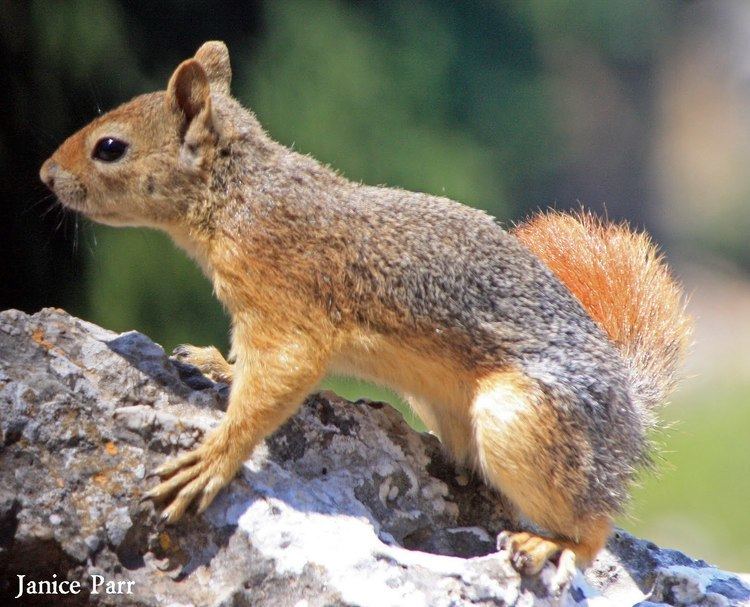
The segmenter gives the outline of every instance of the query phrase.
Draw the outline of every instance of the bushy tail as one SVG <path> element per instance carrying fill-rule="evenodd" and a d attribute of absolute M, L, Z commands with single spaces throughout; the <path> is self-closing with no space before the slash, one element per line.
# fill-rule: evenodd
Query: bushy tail
<path fill-rule="evenodd" d="M 665 261 L 648 235 L 631 231 L 626 224 L 611 224 L 585 212 L 567 214 L 554 211 L 538 215 L 513 230 L 518 239 L 546 264 L 580 301 L 591 316 L 604 330 L 624 355 L 632 368 L 634 396 L 645 412 L 652 411 L 663 403 L 676 384 L 678 368 L 686 352 L 692 329 L 692 321 L 686 313 L 683 290 L 671 275 Z"/>

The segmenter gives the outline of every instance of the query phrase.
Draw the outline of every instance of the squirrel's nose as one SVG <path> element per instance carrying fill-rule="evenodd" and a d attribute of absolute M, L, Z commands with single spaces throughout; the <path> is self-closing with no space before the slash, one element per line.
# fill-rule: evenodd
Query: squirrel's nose
<path fill-rule="evenodd" d="M 39 175 L 42 182 L 50 189 L 54 189 L 55 179 L 56 174 L 58 169 L 58 164 L 51 159 L 47 159 L 41 167 Z"/>

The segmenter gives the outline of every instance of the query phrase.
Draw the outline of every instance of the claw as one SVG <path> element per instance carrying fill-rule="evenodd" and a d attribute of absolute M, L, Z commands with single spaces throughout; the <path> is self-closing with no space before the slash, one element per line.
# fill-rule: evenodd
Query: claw
<path fill-rule="evenodd" d="M 558 562 L 557 569 L 550 581 L 550 586 L 554 596 L 559 596 L 565 588 L 569 585 L 576 572 L 576 557 L 573 551 L 569 549 L 564 549 L 561 553 Z"/>
<path fill-rule="evenodd" d="M 209 507 L 216 495 L 222 488 L 225 484 L 219 480 L 221 479 L 214 478 L 204 487 L 203 492 L 197 511 L 198 515 L 202 513 Z"/>
<path fill-rule="evenodd" d="M 175 473 L 181 468 L 193 463 L 200 459 L 201 456 L 198 450 L 194 450 L 178 457 L 167 461 L 153 471 L 153 475 L 163 477 L 169 476 Z"/>
<path fill-rule="evenodd" d="M 161 500 L 160 499 L 156 490 L 159 486 L 159 485 L 147 491 L 141 496 L 140 500 L 141 502 L 148 501 L 152 501 L 156 502 Z"/>
<path fill-rule="evenodd" d="M 179 521 L 184 513 L 188 505 L 182 506 L 178 506 L 174 502 L 162 512 L 161 519 L 166 524 L 173 524 Z"/>
<path fill-rule="evenodd" d="M 496 537 L 496 547 L 497 551 L 501 552 L 510 549 L 511 539 L 511 534 L 507 531 L 503 531 Z"/>
<path fill-rule="evenodd" d="M 215 443 L 207 442 L 197 449 L 165 463 L 156 469 L 153 474 L 162 477 L 162 481 L 141 496 L 141 501 L 151 500 L 158 502 L 169 500 L 160 517 L 160 521 L 169 524 L 175 523 L 181 518 L 195 498 L 199 496 L 198 513 L 205 511 L 211 503 L 218 492 L 232 479 L 241 462 L 234 462 L 226 456 L 226 447 L 217 448 Z"/>
<path fill-rule="evenodd" d="M 189 355 L 189 350 L 190 346 L 186 344 L 181 344 L 174 348 L 171 355 L 179 359 L 187 358 Z"/>
<path fill-rule="evenodd" d="M 555 541 L 528 533 L 512 533 L 504 532 L 498 535 L 497 542 L 498 550 L 502 551 L 507 549 L 510 553 L 509 557 L 511 563 L 516 570 L 523 575 L 534 575 L 540 572 L 546 562 L 560 553 L 563 547 Z"/>
<path fill-rule="evenodd" d="M 157 501 L 161 501 L 188 483 L 192 481 L 203 471 L 200 465 L 193 465 L 158 485 L 147 492 L 151 498 Z"/>
<path fill-rule="evenodd" d="M 217 349 L 213 346 L 199 347 L 187 344 L 180 344 L 172 351 L 172 358 L 178 363 L 188 368 L 192 368 L 197 369 L 200 373 L 213 382 L 231 383 L 233 376 L 232 366 L 228 363 Z M 187 371 L 182 370 L 181 374 L 186 375 Z"/>
<path fill-rule="evenodd" d="M 518 551 L 513 555 L 512 559 L 512 563 L 515 569 L 520 573 L 526 575 L 532 573 L 533 567 L 533 563 L 529 555 L 522 551 Z"/>

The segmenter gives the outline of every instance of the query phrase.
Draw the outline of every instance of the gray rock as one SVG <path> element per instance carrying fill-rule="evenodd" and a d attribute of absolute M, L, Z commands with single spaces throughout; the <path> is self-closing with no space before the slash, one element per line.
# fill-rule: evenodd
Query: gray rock
<path fill-rule="evenodd" d="M 26 596 L 17 604 L 208 605 L 236 606 L 399 605 L 451 606 L 470 605 L 740 605 L 750 602 L 750 589 L 739 577 L 619 531 L 586 575 L 568 573 L 549 564 L 539 576 L 522 580 L 509 564 L 506 553 L 495 553 L 495 535 L 514 526 L 502 499 L 465 471 L 453 468 L 432 436 L 414 433 L 391 407 L 360 401 L 350 404 L 330 393 L 311 395 L 299 413 L 261 446 L 203 516 L 188 515 L 178 526 L 162 528 L 152 504 L 138 499 L 156 481 L 143 476 L 173 453 L 196 446 L 205 432 L 220 421 L 228 390 L 171 361 L 160 347 L 138 332 L 113 333 L 49 308 L 31 316 L 10 309 L 0 316 L 0 600 L 18 594 L 18 574 L 34 580 L 80 580 L 84 589 L 79 595 Z"/>

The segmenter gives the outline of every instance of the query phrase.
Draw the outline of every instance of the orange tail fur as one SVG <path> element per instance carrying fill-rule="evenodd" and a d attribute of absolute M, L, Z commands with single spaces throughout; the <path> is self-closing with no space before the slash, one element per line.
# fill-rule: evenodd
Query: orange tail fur
<path fill-rule="evenodd" d="M 692 329 L 692 321 L 686 313 L 683 290 L 671 275 L 663 257 L 647 234 L 632 232 L 626 224 L 611 224 L 587 212 L 568 214 L 553 211 L 537 215 L 514 229 L 515 236 L 547 265 L 579 300 L 587 311 L 618 347 L 632 367 L 634 397 L 649 411 L 661 405 L 676 384 L 678 367 L 686 352 Z"/>

